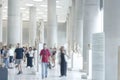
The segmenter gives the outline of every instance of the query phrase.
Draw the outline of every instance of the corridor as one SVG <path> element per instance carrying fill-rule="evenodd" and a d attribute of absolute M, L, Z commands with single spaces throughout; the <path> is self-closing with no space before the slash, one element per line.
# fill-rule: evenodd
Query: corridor
<path fill-rule="evenodd" d="M 23 74 L 19 75 L 17 75 L 17 71 L 18 72 L 16 68 L 12 69 L 9 69 L 8 73 L 9 75 L 8 80 L 43 80 L 41 78 L 41 74 L 40 73 L 42 72 L 40 72 L 36 74 L 33 72 L 33 69 L 27 68 L 24 66 L 23 67 Z M 68 69 L 67 76 L 68 77 L 59 77 L 60 73 L 59 75 L 59 66 L 55 66 L 57 67 L 53 69 L 49 69 L 48 71 L 49 73 L 48 74 L 48 78 L 44 79 L 45 80 L 84 80 L 86 79 L 81 79 L 81 75 L 83 74 L 78 71 L 69 71 Z"/>

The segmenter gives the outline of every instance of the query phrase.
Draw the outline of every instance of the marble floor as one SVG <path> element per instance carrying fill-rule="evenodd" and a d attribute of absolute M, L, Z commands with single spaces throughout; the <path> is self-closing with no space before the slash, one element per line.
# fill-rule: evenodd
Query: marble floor
<path fill-rule="evenodd" d="M 29 68 L 26 68 L 24 65 L 23 67 L 23 74 L 17 75 L 17 71 L 18 72 L 16 68 L 12 69 L 9 69 L 8 72 L 8 80 L 42 80 L 41 77 L 41 69 L 39 66 L 39 72 L 35 74 L 34 69 L 33 67 L 33 69 Z M 68 69 L 67 76 L 68 77 L 58 77 L 60 76 L 59 72 L 60 74 L 59 70 L 59 66 L 58 66 L 53 69 L 49 69 L 48 72 L 48 77 L 45 79 L 43 80 L 84 80 L 86 79 L 81 79 L 81 76 L 83 74 L 78 71 L 69 71 Z"/>

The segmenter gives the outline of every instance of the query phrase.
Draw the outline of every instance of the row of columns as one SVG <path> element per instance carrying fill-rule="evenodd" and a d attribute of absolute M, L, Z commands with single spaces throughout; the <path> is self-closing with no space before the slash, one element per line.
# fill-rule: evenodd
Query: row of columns
<path fill-rule="evenodd" d="M 20 0 L 9 0 L 8 3 L 8 25 L 7 34 L 8 32 L 7 44 L 11 44 L 15 45 L 17 43 L 21 43 L 22 45 L 22 16 L 20 12 Z M 30 7 L 30 12 L 29 10 L 30 14 L 30 19 L 29 34 L 29 42 L 30 46 L 35 46 L 36 32 L 36 25 L 37 27 L 36 22 L 37 22 L 36 17 L 36 8 L 34 7 Z"/>
<path fill-rule="evenodd" d="M 8 0 L 8 21 L 7 36 L 7 42 L 8 46 L 10 44 L 16 45 L 17 43 L 21 43 L 22 45 L 22 14 L 20 12 L 21 3 L 20 2 L 22 1 L 18 0 Z M 30 12 L 29 17 L 30 22 L 29 29 L 29 46 L 35 46 L 37 47 L 41 41 L 43 44 L 44 40 L 44 26 L 43 21 L 40 21 L 40 24 L 38 25 L 41 30 L 38 31 L 37 28 L 36 10 L 36 7 L 30 7 L 29 12 Z M 57 43 L 57 24 L 56 9 L 56 0 L 49 0 L 48 3 L 48 20 L 47 35 L 47 39 L 48 41 L 47 40 L 48 47 L 54 47 Z M 2 3 L 0 3 L 0 42 L 2 42 Z M 36 43 L 37 38 L 41 38 L 39 39 Z M 38 66 L 36 66 L 37 68 L 35 69 L 38 69 Z M 28 37 L 27 35 L 26 37 Z M 37 42 L 37 46 L 36 44 Z M 36 60 L 35 62 L 37 62 Z M 40 34 L 37 34 L 38 33 Z M 38 52 L 39 54 L 39 51 Z"/>
<path fill-rule="evenodd" d="M 69 9 L 69 12 L 67 18 L 67 35 L 68 49 L 72 59 L 71 62 L 71 66 L 72 70 L 74 67 L 73 63 L 74 65 L 74 58 L 73 60 L 74 56 L 73 58 L 75 52 L 77 51 L 75 51 L 78 47 L 78 45 L 81 49 L 83 44 L 83 38 L 82 40 L 83 36 L 83 4 L 84 0 L 72 0 L 72 5 Z M 82 54 L 82 50 L 80 50 L 81 55 Z"/>
<path fill-rule="evenodd" d="M 85 72 L 88 72 L 87 68 L 88 70 L 89 64 L 88 66 L 89 62 L 88 64 L 89 58 L 88 59 L 89 56 L 89 45 L 91 45 L 92 39 L 92 35 L 93 33 L 97 33 L 101 32 L 101 28 L 99 27 L 102 27 L 98 25 L 101 25 L 97 22 L 98 20 L 98 16 L 100 8 L 99 6 L 100 4 L 100 0 L 93 0 L 95 1 L 91 0 L 87 1 L 88 0 L 85 1 L 84 16 L 84 20 L 83 25 L 84 23 L 83 27 L 84 25 L 83 30 L 83 59 L 84 63 L 83 61 L 84 68 L 83 66 L 84 70 L 87 70 Z"/>
<path fill-rule="evenodd" d="M 76 1 L 75 5 L 77 6 L 75 11 L 71 12 L 68 13 L 69 18 L 67 18 L 67 39 L 68 43 L 69 43 L 69 40 L 73 40 L 73 39 L 76 35 L 76 38 L 74 40 L 76 40 L 76 43 L 78 43 L 82 49 L 83 51 L 83 63 L 84 61 L 83 67 L 84 65 L 83 69 L 85 72 L 89 74 L 88 71 L 89 62 L 88 64 L 89 57 L 88 59 L 89 53 L 88 54 L 89 48 L 89 44 L 91 44 L 92 34 L 97 33 L 104 32 L 105 34 L 105 65 L 104 63 L 105 69 L 104 80 L 118 80 L 120 79 L 119 74 L 120 76 L 119 69 L 120 69 L 118 65 L 120 64 L 118 60 L 119 60 L 119 55 L 118 51 L 120 43 L 119 41 L 120 39 L 120 33 L 119 29 L 120 23 L 120 15 L 119 17 L 120 11 L 118 7 L 120 6 L 119 4 L 120 2 L 119 0 L 104 0 L 104 10 L 103 15 L 104 13 L 103 24 L 104 22 L 103 29 L 99 21 L 100 7 L 100 2 L 103 2 L 100 0 L 73 0 Z M 75 13 L 77 17 L 70 19 L 71 16 L 70 15 L 74 12 L 76 12 Z M 74 20 L 74 26 L 70 26 L 72 20 L 73 22 Z M 70 32 L 70 29 L 73 29 L 74 27 L 75 31 Z M 75 34 L 74 36 L 72 35 L 68 35 L 71 33 Z M 74 5 L 72 5 L 72 8 L 74 8 Z M 68 44 L 69 45 L 73 45 L 73 42 L 72 44 Z M 81 2 L 78 2 L 79 1 Z"/>
<path fill-rule="evenodd" d="M 119 42 L 119 24 L 120 26 L 119 19 L 120 19 L 119 17 L 120 11 L 118 7 L 120 6 L 119 3 L 120 1 L 118 0 L 104 0 L 104 23 L 105 41 L 105 62 L 106 63 L 105 68 L 105 80 L 117 80 L 118 78 L 118 74 L 117 72 L 118 68 L 117 64 L 118 66 L 118 47 L 120 43 Z M 90 0 L 88 1 L 86 0 L 84 5 L 85 9 L 83 11 L 80 6 L 81 5 L 83 4 L 78 4 L 85 0 L 73 0 L 76 1 L 75 5 L 72 6 L 74 6 L 77 5 L 76 10 L 76 11 L 72 10 L 77 14 L 77 17 L 73 17 L 74 15 L 72 16 L 74 20 L 76 24 L 73 23 L 68 32 L 70 33 L 71 29 L 74 31 L 73 34 L 70 35 L 71 36 L 68 40 L 74 40 L 70 42 L 72 46 L 75 39 L 77 39 L 76 41 L 81 47 L 83 50 L 84 65 L 84 69 L 88 72 L 87 67 L 88 62 L 87 58 L 88 54 L 88 44 L 92 43 L 91 42 L 91 35 L 94 33 L 100 32 L 102 31 L 99 25 L 98 24 L 97 16 L 99 12 L 99 4 L 100 6 L 99 0 Z M 14 44 L 19 43 L 21 39 L 20 38 L 21 29 L 20 22 L 20 1 L 18 0 L 8 0 L 8 38 L 8 44 Z M 56 10 L 55 6 L 56 6 L 55 0 L 50 1 L 48 0 L 48 21 L 48 29 L 47 34 L 49 42 L 48 43 L 49 46 L 52 46 L 57 43 L 56 31 L 57 31 L 56 15 L 56 11 L 53 12 L 53 10 Z M 2 18 L 1 16 L 2 10 L 2 6 L 0 6 L 0 30 L 2 30 L 1 26 L 2 22 Z M 2 31 L 0 31 L 0 38 L 2 42 Z M 72 29 L 78 30 L 77 33 L 75 33 L 76 32 Z M 75 27 L 73 29 L 73 25 L 77 27 Z M 81 12 L 76 12 L 79 11 L 80 11 L 81 9 Z M 33 30 L 34 34 L 36 33 Z M 78 1 L 82 1 L 80 2 L 76 2 Z M 75 35 L 77 38 L 76 37 L 74 38 Z M 82 46 L 82 44 L 83 45 L 83 49 Z M 84 17 L 83 15 L 84 12 Z M 80 33 L 80 36 L 78 36 L 79 35 Z M 71 7 L 73 8 L 75 7 Z M 68 22 L 70 22 L 69 20 Z M 114 70 L 113 68 L 114 66 Z M 34 39 L 35 41 L 35 38 Z M 83 41 L 83 44 L 82 43 Z"/>
<path fill-rule="evenodd" d="M 21 40 L 22 36 L 21 38 L 22 34 L 22 18 L 21 18 L 22 16 L 20 12 L 20 5 L 21 3 L 20 2 L 22 1 L 18 0 L 8 0 L 8 21 L 7 36 L 8 36 L 7 39 L 7 44 L 11 44 L 15 45 L 17 43 L 21 43 L 22 45 L 22 38 Z M 57 45 L 57 24 L 56 9 L 56 0 L 50 0 L 52 1 L 48 1 L 48 20 L 47 35 L 47 40 L 48 40 L 47 42 L 49 47 L 51 47 L 55 46 L 56 43 Z M 30 19 L 29 32 L 29 45 L 31 46 L 35 46 L 35 42 L 37 38 L 36 36 L 37 32 L 37 26 L 36 11 L 36 7 L 30 7 L 30 11 L 29 9 L 30 14 L 29 19 L 30 17 L 29 21 Z M 2 42 L 2 3 L 0 3 L 0 42 Z M 42 40 L 40 41 L 45 42 L 43 41 L 44 39 L 45 38 L 42 38 L 43 40 Z M 0 2 L 2 2 L 1 0 Z M 44 29 L 43 27 L 42 29 Z M 42 35 L 44 35 L 43 33 Z"/>

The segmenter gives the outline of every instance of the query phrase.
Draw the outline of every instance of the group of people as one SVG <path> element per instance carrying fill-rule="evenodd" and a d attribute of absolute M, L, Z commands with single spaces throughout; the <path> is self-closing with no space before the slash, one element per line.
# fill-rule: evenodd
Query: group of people
<path fill-rule="evenodd" d="M 40 55 L 42 59 L 42 79 L 47 78 L 47 73 L 48 75 L 47 68 L 49 63 L 50 57 L 52 57 L 52 60 L 54 64 L 53 68 L 55 65 L 55 58 L 56 52 L 56 48 L 53 49 L 52 54 L 51 56 L 50 52 L 48 48 L 47 50 L 47 46 L 45 42 L 43 45 L 43 49 L 40 51 Z M 60 77 L 67 76 L 67 73 L 66 75 L 67 71 L 67 61 L 69 57 L 67 54 L 65 49 L 64 46 L 61 46 L 60 50 L 58 54 L 58 58 L 57 56 L 60 66 Z"/>
<path fill-rule="evenodd" d="M 13 64 L 12 64 L 14 56 L 14 50 L 11 45 L 9 47 L 5 46 L 4 45 L 0 51 L 0 62 L 3 63 L 1 62 L 5 63 L 5 67 L 8 68 L 12 68 Z"/>
<path fill-rule="evenodd" d="M 5 46 L 3 46 L 3 47 L 0 51 L 0 57 L 1 61 L 0 62 L 2 62 L 6 65 L 3 67 L 9 68 L 7 69 L 12 69 L 14 67 L 14 63 L 16 68 L 17 66 L 18 70 L 18 73 L 16 74 L 22 74 L 23 70 L 22 72 L 22 61 L 26 62 L 26 67 L 32 67 L 34 66 L 33 59 L 37 58 L 36 57 L 35 54 L 37 54 L 37 52 L 36 48 L 28 47 L 30 48 L 24 47 L 20 47 L 20 46 L 19 42 L 16 47 L 17 48 L 15 48 L 10 45 L 9 47 Z M 39 51 L 39 55 L 41 59 L 40 58 L 41 62 L 41 73 L 42 79 L 47 78 L 48 74 L 48 65 L 51 64 L 52 64 L 53 69 L 55 66 L 56 61 L 55 63 L 55 61 L 57 57 L 60 65 L 60 77 L 65 76 L 66 76 L 67 70 L 67 58 L 70 56 L 67 56 L 64 46 L 61 46 L 60 50 L 58 54 L 58 58 L 57 56 L 56 58 L 57 50 L 58 49 L 54 48 L 51 50 L 47 48 L 47 44 L 45 42 L 43 45 L 43 49 Z"/>
<path fill-rule="evenodd" d="M 17 66 L 19 71 L 18 74 L 20 74 L 22 73 L 22 61 L 26 62 L 26 64 L 27 62 L 26 67 L 33 67 L 33 62 L 34 54 L 37 54 L 36 48 L 28 47 L 30 48 L 24 47 L 20 47 L 20 46 L 19 42 L 15 48 L 11 45 L 7 46 L 3 46 L 1 50 L 0 51 L 0 63 L 4 63 L 4 67 L 9 69 L 13 69 L 14 67 L 14 63 L 16 68 Z"/>

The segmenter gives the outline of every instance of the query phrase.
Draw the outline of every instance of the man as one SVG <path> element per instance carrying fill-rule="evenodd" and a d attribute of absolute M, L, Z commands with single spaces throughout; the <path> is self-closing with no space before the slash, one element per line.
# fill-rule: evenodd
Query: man
<path fill-rule="evenodd" d="M 22 72 L 22 65 L 23 53 L 24 52 L 23 48 L 20 48 L 20 44 L 18 42 L 17 47 L 15 50 L 15 58 L 17 66 L 19 71 L 18 74 L 21 74 Z"/>
<path fill-rule="evenodd" d="M 43 48 L 40 53 L 40 57 L 42 58 L 42 79 L 47 78 L 47 70 L 49 61 L 50 53 L 50 52 L 47 48 L 47 46 L 45 42 L 43 45 Z"/>

